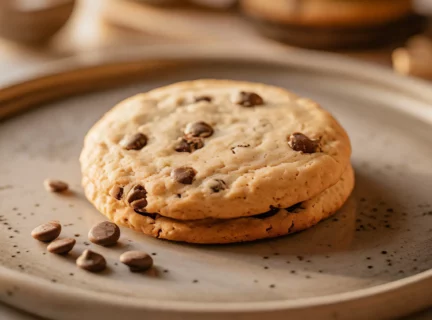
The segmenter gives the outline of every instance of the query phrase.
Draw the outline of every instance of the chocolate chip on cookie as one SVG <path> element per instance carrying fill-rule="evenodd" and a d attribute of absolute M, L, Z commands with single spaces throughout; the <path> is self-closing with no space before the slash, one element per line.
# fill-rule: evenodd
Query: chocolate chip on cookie
<path fill-rule="evenodd" d="M 173 170 L 172 170 L 171 174 L 171 178 L 177 182 L 184 184 L 192 184 L 193 181 L 196 174 L 196 172 L 193 168 L 189 167 L 180 167 Z"/>
<path fill-rule="evenodd" d="M 120 200 L 122 198 L 124 190 L 123 187 L 117 186 L 119 185 L 115 185 L 111 188 L 110 193 L 110 195 L 114 198 L 118 200 Z"/>
<path fill-rule="evenodd" d="M 115 245 L 120 237 L 120 230 L 118 226 L 114 223 L 107 221 L 99 223 L 91 228 L 88 235 L 89 240 L 94 243 L 99 245 L 106 246 L 110 246 Z"/>
<path fill-rule="evenodd" d="M 135 212 L 140 213 L 147 213 L 145 209 L 148 203 L 146 199 L 139 199 L 141 200 L 137 200 L 131 203 L 131 205 Z"/>
<path fill-rule="evenodd" d="M 86 250 L 77 258 L 76 262 L 77 266 L 85 270 L 92 272 L 98 272 L 104 270 L 106 267 L 106 262 L 105 258 L 101 255 L 97 253 L 90 250 Z"/>
<path fill-rule="evenodd" d="M 144 199 L 146 198 L 147 192 L 143 186 L 139 185 L 135 185 L 129 192 L 127 196 L 127 200 L 130 204 L 131 203 L 137 200 Z"/>
<path fill-rule="evenodd" d="M 213 133 L 213 128 L 208 124 L 202 121 L 197 122 L 189 123 L 186 127 L 184 131 L 185 136 L 190 137 L 201 137 L 203 138 L 211 136 Z"/>
<path fill-rule="evenodd" d="M 234 100 L 235 103 L 246 107 L 251 107 L 261 105 L 265 104 L 263 98 L 259 95 L 253 92 L 240 91 L 237 95 Z"/>
<path fill-rule="evenodd" d="M 128 266 L 131 272 L 135 272 L 144 271 L 150 269 L 153 265 L 153 260 L 151 256 L 144 252 L 140 251 L 128 251 L 123 253 L 120 257 L 120 261 L 124 264 Z"/>
<path fill-rule="evenodd" d="M 202 138 L 186 137 L 182 138 L 180 138 L 176 145 L 175 144 L 174 150 L 178 152 L 187 152 L 191 153 L 195 151 L 196 150 L 200 149 L 204 146 L 204 142 Z"/>
<path fill-rule="evenodd" d="M 221 191 L 226 189 L 227 187 L 225 181 L 224 181 L 220 179 L 216 179 L 212 180 L 209 186 L 212 191 L 216 193 L 220 192 Z"/>
<path fill-rule="evenodd" d="M 141 133 L 137 133 L 121 141 L 121 144 L 125 150 L 141 150 L 147 143 L 147 136 Z"/>
<path fill-rule="evenodd" d="M 212 98 L 209 96 L 198 96 L 194 98 L 194 101 L 197 102 L 203 101 L 210 102 L 212 101 Z"/>
<path fill-rule="evenodd" d="M 288 144 L 293 150 L 298 151 L 305 153 L 313 153 L 317 152 L 319 145 L 319 141 L 317 140 L 312 140 L 305 135 L 301 133 L 296 132 L 296 133 L 291 134 L 288 140 Z"/>
<path fill-rule="evenodd" d="M 146 201 L 147 192 L 143 186 L 139 185 L 135 185 L 129 192 L 126 200 L 131 206 L 135 211 L 141 212 L 145 212 L 145 208 L 147 205 L 147 199 Z"/>

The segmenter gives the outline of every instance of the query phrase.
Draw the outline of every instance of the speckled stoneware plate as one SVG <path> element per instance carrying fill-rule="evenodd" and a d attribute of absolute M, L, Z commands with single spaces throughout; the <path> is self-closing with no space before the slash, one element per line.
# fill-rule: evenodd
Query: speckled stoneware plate
<path fill-rule="evenodd" d="M 396 76 L 379 67 L 351 61 L 337 56 L 301 51 L 288 51 L 279 47 L 258 50 L 206 47 L 176 47 L 169 46 L 131 50 L 113 55 L 93 55 L 69 60 L 22 75 L 23 79 L 35 79 L 0 89 L 0 178 L 0 299 L 8 304 L 51 319 L 225 319 L 349 319 L 379 319 L 403 315 L 432 305 L 432 265 L 432 88 L 425 83 Z M 343 208 L 333 217 L 306 231 L 277 239 L 244 244 L 216 246 L 198 246 L 157 240 L 123 228 L 120 242 L 115 248 L 103 248 L 89 243 L 86 235 L 91 225 L 105 219 L 86 200 L 81 189 L 78 158 L 85 133 L 100 116 L 119 101 L 134 94 L 177 81 L 199 78 L 225 78 L 258 81 L 278 85 L 318 101 L 340 120 L 351 136 L 354 150 L 352 160 L 357 179 L 355 191 Z M 29 233 L 36 225 L 57 218 L 64 226 L 62 236 L 76 237 L 77 245 L 67 257 L 46 253 L 46 245 L 31 238 Z M 120 253 L 132 249 L 144 250 L 152 254 L 157 266 L 145 274 L 130 273 L 118 260 Z M 101 274 L 91 274 L 75 267 L 75 258 L 87 247 L 105 255 L 110 268 Z M 66 195 L 46 193 L 41 183 L 47 176 L 69 181 L 73 192 Z M 96 89 L 119 84 L 103 91 Z M 28 111 L 10 117 L 15 111 Z"/>

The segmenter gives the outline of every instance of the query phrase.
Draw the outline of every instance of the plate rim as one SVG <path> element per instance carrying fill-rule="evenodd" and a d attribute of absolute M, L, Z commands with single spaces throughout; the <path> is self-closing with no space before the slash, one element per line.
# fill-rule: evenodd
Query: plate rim
<path fill-rule="evenodd" d="M 222 61 L 233 61 L 240 60 L 245 62 L 264 63 L 311 69 L 316 71 L 336 73 L 350 77 L 354 73 L 362 79 L 384 85 L 395 90 L 400 90 L 432 106 L 432 94 L 431 85 L 427 82 L 422 80 L 400 76 L 381 66 L 359 61 L 335 54 L 318 52 L 308 50 L 287 48 L 280 45 L 271 45 L 258 49 L 245 46 L 238 50 L 233 50 L 231 46 L 209 45 L 204 46 L 194 45 L 173 45 L 169 44 L 150 47 L 137 47 L 117 50 L 108 54 L 102 51 L 91 52 L 29 69 L 26 73 L 15 79 L 6 86 L 0 89 L 0 96 L 12 88 L 16 88 L 21 85 L 31 83 L 42 77 L 55 77 L 78 69 L 83 70 L 96 66 L 102 66 L 114 62 L 125 63 L 132 60 L 137 61 L 148 61 L 155 59 L 163 61 L 174 60 L 180 61 L 194 59 Z M 44 290 L 53 295 L 62 295 L 71 299 L 79 297 L 85 297 L 102 305 L 106 304 L 126 306 L 143 310 L 193 312 L 258 312 L 284 310 L 314 307 L 377 297 L 381 295 L 391 294 L 409 286 L 418 286 L 422 283 L 432 284 L 432 269 L 398 280 L 371 287 L 358 290 L 323 296 L 286 300 L 243 302 L 220 302 L 162 301 L 132 297 L 118 297 L 111 293 L 103 293 L 64 285 L 59 283 L 53 284 L 46 280 L 35 277 L 5 267 L 0 265 L 0 282 L 9 283 L 17 283 L 32 290 Z M 15 303 L 0 296 L 0 300 L 15 305 Z"/>

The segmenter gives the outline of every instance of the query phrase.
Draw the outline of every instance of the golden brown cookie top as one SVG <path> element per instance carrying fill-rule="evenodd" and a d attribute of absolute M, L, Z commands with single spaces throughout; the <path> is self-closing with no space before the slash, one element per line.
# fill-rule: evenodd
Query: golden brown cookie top
<path fill-rule="evenodd" d="M 122 102 L 106 114 L 88 133 L 80 159 L 84 176 L 92 182 L 98 192 L 115 195 L 113 205 L 119 208 L 129 207 L 144 215 L 158 214 L 176 219 L 189 220 L 208 218 L 230 218 L 253 215 L 268 211 L 271 206 L 284 208 L 313 197 L 338 181 L 348 164 L 351 152 L 349 139 L 344 130 L 331 115 L 314 102 L 297 96 L 281 88 L 255 83 L 224 80 L 198 80 L 175 84 L 135 96 Z"/>

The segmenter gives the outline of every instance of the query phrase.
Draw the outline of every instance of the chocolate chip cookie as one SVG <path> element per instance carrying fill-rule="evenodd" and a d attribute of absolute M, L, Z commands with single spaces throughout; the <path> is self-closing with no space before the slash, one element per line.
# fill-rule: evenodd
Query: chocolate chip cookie
<path fill-rule="evenodd" d="M 349 165 L 338 182 L 313 198 L 286 208 L 269 207 L 266 212 L 253 216 L 229 219 L 216 219 L 212 218 L 197 220 L 179 220 L 156 215 L 152 216 L 137 214 L 130 207 L 116 208 L 112 205 L 113 199 L 107 194 L 96 193 L 90 181 L 85 182 L 88 187 L 86 188 L 87 196 L 94 199 L 95 206 L 109 218 L 115 222 L 156 238 L 184 242 L 204 244 L 219 244 L 250 241 L 276 237 L 300 231 L 311 227 L 334 213 L 341 208 L 349 196 L 354 186 L 354 175 L 352 167 Z"/>
<path fill-rule="evenodd" d="M 334 118 L 316 103 L 277 87 L 256 83 L 222 80 L 198 80 L 175 84 L 135 96 L 120 103 L 95 124 L 86 136 L 83 150 L 80 157 L 85 192 L 89 200 L 104 214 L 116 222 L 126 214 L 152 218 L 158 215 L 178 220 L 217 219 L 227 219 L 252 216 L 268 211 L 270 207 L 286 208 L 311 198 L 337 183 L 349 164 L 351 151 L 349 138 L 344 130 Z"/>

